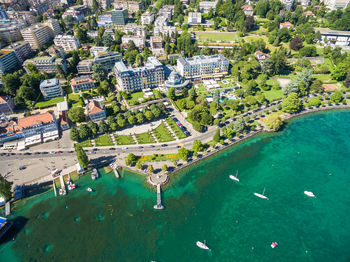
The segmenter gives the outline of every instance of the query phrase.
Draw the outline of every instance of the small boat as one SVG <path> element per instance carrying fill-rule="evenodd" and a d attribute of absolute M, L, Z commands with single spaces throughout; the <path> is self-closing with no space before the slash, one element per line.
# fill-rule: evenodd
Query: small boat
<path fill-rule="evenodd" d="M 256 193 L 254 193 L 254 195 L 260 198 L 269 200 L 268 197 L 267 197 L 264 195 L 265 191 L 265 187 L 262 194 Z"/>
<path fill-rule="evenodd" d="M 315 197 L 314 193 L 310 191 L 304 191 L 304 194 L 310 197 Z"/>
<path fill-rule="evenodd" d="M 72 190 L 76 188 L 75 184 L 71 183 L 68 185 L 68 190 Z"/>
<path fill-rule="evenodd" d="M 271 248 L 275 248 L 278 244 L 277 242 L 272 242 L 271 247 Z"/>
<path fill-rule="evenodd" d="M 63 190 L 61 189 L 59 189 L 59 195 L 62 195 L 63 194 Z"/>
<path fill-rule="evenodd" d="M 93 190 L 93 189 L 89 187 L 86 189 L 88 192 L 92 192 Z"/>
<path fill-rule="evenodd" d="M 206 244 L 206 242 L 205 240 L 203 244 L 203 242 L 197 241 L 196 244 L 199 248 L 207 250 L 211 250 L 210 249 Z"/>
<path fill-rule="evenodd" d="M 91 176 L 92 180 L 94 180 L 98 178 L 99 176 L 97 169 L 94 169 L 92 173 L 91 172 Z"/>
<path fill-rule="evenodd" d="M 238 178 L 238 169 L 235 176 L 233 175 L 229 175 L 229 178 L 235 181 L 239 182 L 240 180 Z"/>

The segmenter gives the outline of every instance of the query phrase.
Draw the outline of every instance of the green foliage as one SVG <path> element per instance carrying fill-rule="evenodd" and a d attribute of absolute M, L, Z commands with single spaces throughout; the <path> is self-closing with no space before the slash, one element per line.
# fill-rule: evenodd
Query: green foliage
<path fill-rule="evenodd" d="M 203 145 L 200 140 L 199 141 L 198 139 L 194 141 L 192 150 L 195 152 L 198 152 L 203 151 L 204 148 Z"/>
<path fill-rule="evenodd" d="M 95 63 L 92 67 L 93 75 L 93 79 L 97 81 L 97 82 L 101 82 L 107 79 L 107 72 L 103 66 L 101 64 Z"/>
<path fill-rule="evenodd" d="M 77 158 L 79 163 L 84 169 L 88 168 L 89 162 L 89 160 L 85 152 L 82 147 L 78 144 L 75 144 L 74 146 Z"/>
<path fill-rule="evenodd" d="M 265 121 L 264 122 L 267 128 L 275 132 L 276 131 L 277 131 L 283 126 L 283 122 L 279 115 L 276 113 L 274 114 L 268 115 L 265 119 Z"/>
<path fill-rule="evenodd" d="M 0 175 L 0 195 L 2 195 L 6 201 L 10 200 L 12 196 L 11 189 L 11 183 L 4 178 L 4 177 Z"/>
<path fill-rule="evenodd" d="M 292 93 L 288 95 L 288 97 L 283 100 L 282 105 L 282 111 L 288 113 L 294 113 L 298 112 L 301 108 L 302 105 L 300 100 L 298 97 L 297 93 Z"/>
<path fill-rule="evenodd" d="M 70 139 L 74 141 L 78 141 L 79 139 L 79 133 L 76 127 L 74 126 L 73 126 L 70 131 Z"/>
<path fill-rule="evenodd" d="M 154 169 L 152 165 L 148 165 L 148 168 L 147 169 L 149 173 L 153 173 L 154 171 Z"/>
<path fill-rule="evenodd" d="M 218 142 L 219 142 L 221 137 L 220 133 L 220 129 L 218 128 L 216 131 L 216 132 L 213 137 L 213 141 L 217 143 Z"/>
<path fill-rule="evenodd" d="M 189 156 L 189 152 L 186 148 L 182 147 L 178 150 L 178 157 L 183 160 L 186 161 L 187 161 Z"/>
<path fill-rule="evenodd" d="M 132 153 L 128 153 L 130 154 L 125 158 L 125 162 L 127 166 L 131 166 L 132 163 L 136 161 L 137 157 Z"/>
<path fill-rule="evenodd" d="M 296 51 L 302 48 L 303 46 L 303 42 L 301 38 L 297 35 L 291 40 L 290 45 L 290 47 L 291 49 Z"/>
<path fill-rule="evenodd" d="M 231 127 L 234 132 L 238 133 L 242 133 L 246 128 L 246 124 L 243 118 L 244 117 L 239 117 L 232 123 Z"/>
<path fill-rule="evenodd" d="M 315 97 L 311 99 L 307 102 L 308 107 L 309 106 L 313 106 L 318 107 L 321 105 L 321 101 L 319 97 Z"/>
<path fill-rule="evenodd" d="M 85 117 L 84 110 L 82 107 L 73 107 L 69 109 L 68 116 L 71 121 L 75 123 L 77 123 L 85 121 Z"/>
<path fill-rule="evenodd" d="M 331 101 L 335 102 L 333 103 L 338 103 L 342 101 L 343 97 L 342 92 L 338 90 L 336 90 L 330 97 Z"/>
<path fill-rule="evenodd" d="M 347 65 L 346 67 L 345 63 L 340 63 L 332 70 L 331 74 L 333 79 L 340 81 L 345 79 L 347 74 Z"/>
<path fill-rule="evenodd" d="M 306 46 L 300 49 L 299 51 L 299 55 L 302 57 L 313 57 L 317 56 L 317 51 L 315 46 L 313 45 L 311 46 Z"/>
<path fill-rule="evenodd" d="M 165 164 L 162 165 L 162 169 L 164 172 L 168 171 L 168 166 Z"/>

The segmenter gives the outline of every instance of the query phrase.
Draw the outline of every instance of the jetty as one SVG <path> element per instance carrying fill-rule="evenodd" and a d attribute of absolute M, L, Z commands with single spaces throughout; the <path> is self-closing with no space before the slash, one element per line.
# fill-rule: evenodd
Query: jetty
<path fill-rule="evenodd" d="M 57 191 L 56 186 L 54 180 L 53 181 L 53 186 L 55 197 L 57 196 Z"/>
<path fill-rule="evenodd" d="M 91 175 L 92 180 L 94 180 L 98 178 L 99 176 L 99 174 L 96 168 L 94 168 Z"/>
<path fill-rule="evenodd" d="M 159 183 L 157 186 L 157 203 L 158 204 L 154 205 L 154 209 L 164 209 L 164 207 L 161 202 L 161 186 Z"/>
<path fill-rule="evenodd" d="M 11 211 L 9 210 L 11 209 L 10 206 L 10 202 L 8 202 L 10 201 L 6 202 L 5 207 L 5 216 L 11 215 L 10 214 Z"/>
<path fill-rule="evenodd" d="M 119 180 L 120 176 L 118 171 L 119 167 L 115 161 L 114 163 L 112 163 L 109 165 L 112 169 L 116 177 L 117 178 L 118 178 Z"/>
<path fill-rule="evenodd" d="M 63 177 L 61 174 L 59 177 L 61 185 L 62 193 L 62 195 L 66 195 L 66 189 Z"/>

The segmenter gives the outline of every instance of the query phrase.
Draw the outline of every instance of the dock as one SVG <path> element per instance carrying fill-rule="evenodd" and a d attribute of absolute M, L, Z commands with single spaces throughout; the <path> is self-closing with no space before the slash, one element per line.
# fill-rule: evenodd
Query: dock
<path fill-rule="evenodd" d="M 10 214 L 11 210 L 10 206 L 10 202 L 8 202 L 10 201 L 6 202 L 5 207 L 5 216 L 11 215 Z"/>
<path fill-rule="evenodd" d="M 164 207 L 161 202 L 161 186 L 159 183 L 157 186 L 157 203 L 158 204 L 154 205 L 154 209 L 164 209 Z"/>
<path fill-rule="evenodd" d="M 66 195 L 66 191 L 65 184 L 63 178 L 63 177 L 61 174 L 59 177 L 61 185 L 62 193 L 62 195 Z"/>
<path fill-rule="evenodd" d="M 54 180 L 53 181 L 53 186 L 55 197 L 57 196 L 57 191 L 56 186 Z"/>
<path fill-rule="evenodd" d="M 110 166 L 112 169 L 117 179 L 118 178 L 119 180 L 120 176 L 118 170 L 119 167 L 118 166 L 116 163 L 116 162 L 112 163 L 111 162 Z"/>

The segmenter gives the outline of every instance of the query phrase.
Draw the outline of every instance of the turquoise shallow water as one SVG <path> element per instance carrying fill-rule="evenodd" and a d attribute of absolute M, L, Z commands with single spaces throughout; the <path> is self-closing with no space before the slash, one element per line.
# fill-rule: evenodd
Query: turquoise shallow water
<path fill-rule="evenodd" d="M 284 131 L 278 134 L 266 134 L 260 135 L 186 170 L 172 178 L 172 186 L 164 192 L 166 210 L 157 211 L 152 208 L 156 200 L 155 193 L 143 185 L 143 177 L 125 172 L 124 177 L 118 181 L 112 174 L 103 174 L 101 179 L 93 182 L 86 175 L 77 182 L 80 188 L 64 197 L 54 198 L 52 191 L 31 198 L 17 206 L 13 218 L 21 229 L 14 239 L 0 245 L 0 261 L 202 261 L 350 261 L 350 221 L 347 217 L 350 213 L 350 171 L 348 167 L 350 156 L 350 111 L 320 113 L 300 118 L 290 123 Z M 208 252 L 197 248 L 195 244 L 197 240 L 205 240 L 212 250 Z M 262 192 L 265 186 L 269 201 L 254 197 L 253 192 Z M 227 178 L 234 173 L 239 170 L 240 184 Z M 309 198 L 303 194 L 304 189 L 314 192 L 317 198 Z M 84 190 L 88 185 L 96 189 L 96 194 L 90 194 Z M 269 245 L 275 240 L 280 244 L 274 250 Z"/>

